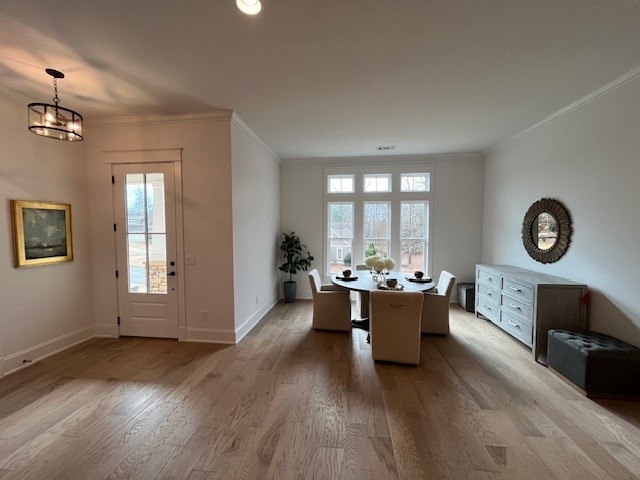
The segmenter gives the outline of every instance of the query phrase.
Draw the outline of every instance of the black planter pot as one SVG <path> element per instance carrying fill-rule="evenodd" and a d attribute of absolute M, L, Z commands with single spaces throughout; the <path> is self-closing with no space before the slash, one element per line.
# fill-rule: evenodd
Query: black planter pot
<path fill-rule="evenodd" d="M 285 300 L 287 303 L 291 303 L 295 302 L 297 286 L 297 283 L 294 281 L 285 281 L 284 284 L 284 294 Z"/>

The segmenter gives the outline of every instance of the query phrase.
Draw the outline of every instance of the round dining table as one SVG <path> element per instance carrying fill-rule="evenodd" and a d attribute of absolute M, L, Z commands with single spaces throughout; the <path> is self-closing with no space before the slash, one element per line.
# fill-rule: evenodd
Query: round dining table
<path fill-rule="evenodd" d="M 343 276 L 338 274 L 330 276 L 332 284 L 358 292 L 361 298 L 360 307 L 360 315 L 361 319 L 352 321 L 352 326 L 368 330 L 369 304 L 370 291 L 381 289 L 379 281 L 374 280 L 372 275 L 369 271 L 363 270 L 357 270 L 350 275 L 349 280 L 345 280 Z M 401 272 L 392 271 L 386 275 L 386 279 L 396 279 L 399 286 L 401 286 L 401 290 L 406 292 L 417 291 L 425 292 L 434 289 L 435 285 L 431 279 L 423 279 L 417 280 Z"/>

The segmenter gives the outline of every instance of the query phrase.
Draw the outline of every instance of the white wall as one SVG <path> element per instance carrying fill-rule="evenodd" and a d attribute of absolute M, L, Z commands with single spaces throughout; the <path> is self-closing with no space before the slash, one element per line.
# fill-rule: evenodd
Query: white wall
<path fill-rule="evenodd" d="M 91 237 L 94 254 L 92 267 L 96 331 L 105 335 L 117 335 L 117 302 L 114 272 L 115 266 L 111 174 L 110 166 L 104 163 L 109 156 L 105 151 L 182 148 L 183 215 L 184 219 L 184 254 L 196 256 L 196 265 L 184 267 L 184 258 L 179 259 L 178 265 L 186 283 L 185 312 L 185 325 L 181 327 L 180 339 L 231 343 L 235 343 L 232 213 L 232 197 L 230 111 L 210 114 L 106 119 L 87 126 L 87 156 L 91 214 L 92 218 Z M 208 310 L 208 320 L 202 320 L 201 310 Z"/>
<path fill-rule="evenodd" d="M 435 170 L 433 181 L 434 199 L 432 207 L 433 223 L 433 274 L 436 278 L 444 268 L 457 276 L 457 282 L 474 282 L 475 266 L 481 259 L 482 206 L 484 173 L 484 163 L 482 154 L 448 154 L 442 155 L 382 156 L 321 159 L 291 159 L 282 161 L 280 173 L 281 205 L 281 221 L 282 231 L 295 231 L 309 248 L 315 258 L 312 266 L 321 270 L 324 263 L 323 240 L 323 168 L 327 166 L 347 166 L 408 165 L 433 165 Z M 306 272 L 300 272 L 294 278 L 298 283 L 298 298 L 312 298 Z"/>
<path fill-rule="evenodd" d="M 0 230 L 0 290 L 2 297 L 0 304 L 0 377 L 5 373 L 23 365 L 25 359 L 34 360 L 93 336 L 94 331 L 92 314 L 90 281 L 89 214 L 87 205 L 86 172 L 84 159 L 85 143 L 68 143 L 36 136 L 27 130 L 26 106 L 0 96 L 0 111 L 2 115 L 0 134 L 0 197 L 3 212 Z M 11 217 L 9 199 L 55 201 L 71 204 L 74 260 L 66 263 L 26 268 L 14 268 Z"/>
<path fill-rule="evenodd" d="M 487 152 L 485 172 L 483 262 L 514 265 L 563 277 L 587 284 L 591 290 L 590 328 L 620 338 L 640 347 L 640 289 L 639 285 L 640 259 L 638 244 L 640 237 L 640 190 L 638 183 L 640 176 L 640 80 L 636 79 L 548 123 Z M 555 198 L 564 203 L 572 216 L 574 228 L 571 245 L 566 255 L 556 263 L 545 265 L 534 261 L 525 253 L 520 234 L 523 216 L 531 204 L 543 197 Z"/>
<path fill-rule="evenodd" d="M 233 257 L 235 324 L 237 340 L 243 337 L 279 299 L 279 278 L 276 260 L 279 236 L 280 217 L 279 202 L 279 158 L 254 135 L 243 122 L 234 115 L 231 128 L 232 187 L 233 209 Z"/>

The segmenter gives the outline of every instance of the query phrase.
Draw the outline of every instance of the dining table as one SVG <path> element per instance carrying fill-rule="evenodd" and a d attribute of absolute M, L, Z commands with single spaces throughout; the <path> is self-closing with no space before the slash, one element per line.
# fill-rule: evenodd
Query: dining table
<path fill-rule="evenodd" d="M 351 322 L 353 327 L 369 330 L 369 314 L 370 292 L 376 290 L 396 290 L 408 292 L 413 292 L 417 291 L 426 292 L 434 289 L 435 285 L 431 278 L 426 278 L 418 279 L 408 274 L 400 272 L 392 271 L 385 275 L 385 280 L 394 279 L 398 280 L 395 288 L 386 288 L 384 283 L 379 280 L 380 275 L 375 278 L 371 272 L 364 270 L 357 270 L 347 277 L 340 274 L 331 275 L 331 284 L 358 292 L 361 298 L 360 305 L 360 319 L 355 319 Z"/>

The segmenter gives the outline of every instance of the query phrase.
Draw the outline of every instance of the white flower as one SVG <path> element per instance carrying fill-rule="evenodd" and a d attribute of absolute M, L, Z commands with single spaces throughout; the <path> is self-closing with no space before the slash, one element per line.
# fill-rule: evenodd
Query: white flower
<path fill-rule="evenodd" d="M 374 267 L 374 263 L 379 256 L 377 255 L 372 255 L 374 256 L 370 256 L 365 259 L 365 264 L 368 268 L 372 268 Z"/>
<path fill-rule="evenodd" d="M 391 271 L 395 266 L 395 261 L 391 258 L 386 258 L 384 261 L 384 268 L 385 268 L 389 271 Z"/>

